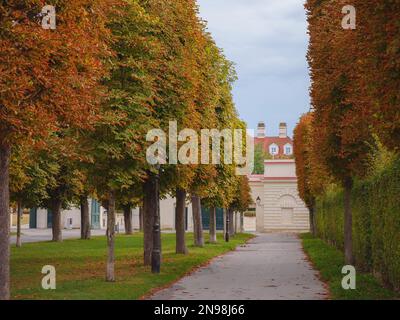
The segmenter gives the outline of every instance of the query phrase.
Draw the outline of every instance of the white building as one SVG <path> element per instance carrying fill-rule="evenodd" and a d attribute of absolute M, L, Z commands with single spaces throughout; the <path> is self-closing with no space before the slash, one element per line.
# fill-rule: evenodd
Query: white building
<path fill-rule="evenodd" d="M 175 230 L 175 214 L 176 202 L 175 198 L 169 197 L 160 201 L 160 214 L 161 230 Z M 89 198 L 90 222 L 93 229 L 106 229 L 107 225 L 107 219 L 106 210 L 95 200 Z M 50 210 L 42 208 L 30 209 L 30 220 L 29 227 L 32 228 L 42 229 L 51 228 L 52 222 L 52 215 Z M 80 208 L 72 207 L 71 209 L 62 211 L 61 220 L 63 228 L 68 229 L 76 229 L 80 228 L 81 223 Z M 187 202 L 186 213 L 186 231 L 193 231 L 193 225 L 192 206 L 190 202 Z M 222 209 L 217 209 L 217 230 L 223 230 L 225 225 L 225 216 Z M 132 209 L 133 228 L 137 230 L 140 228 L 139 208 Z M 207 209 L 203 208 L 202 210 L 203 224 L 204 228 L 208 230 L 209 220 L 209 213 Z M 116 223 L 120 230 L 124 230 L 124 218 L 122 213 L 118 213 Z M 239 229 L 239 215 L 236 216 L 238 220 L 236 223 Z"/>
<path fill-rule="evenodd" d="M 309 212 L 305 205 L 298 195 L 297 184 L 297 179 L 295 169 L 295 161 L 290 159 L 288 160 L 266 160 L 264 164 L 265 170 L 264 175 L 251 175 L 249 178 L 252 196 L 253 200 L 255 204 L 252 209 L 256 211 L 256 232 L 308 232 L 310 228 L 309 223 Z M 176 202 L 175 198 L 169 197 L 160 201 L 160 217 L 162 230 L 175 230 L 175 214 Z M 92 229 L 106 229 L 106 216 L 105 211 L 96 200 L 90 200 L 89 205 Z M 44 209 L 37 209 L 36 214 L 31 210 L 31 227 L 36 228 L 51 228 L 51 213 Z M 62 225 L 66 228 L 80 228 L 80 212 L 79 208 L 74 208 L 62 211 Z M 186 231 L 193 231 L 192 205 L 189 201 L 186 208 Z M 219 230 L 223 230 L 225 226 L 225 216 L 222 209 L 217 210 L 217 226 Z M 134 229 L 139 229 L 139 208 L 133 209 L 133 225 Z M 205 229 L 208 229 L 209 217 L 208 210 L 203 208 L 203 224 Z M 124 221 L 122 213 L 117 215 L 117 223 L 121 231 L 124 227 Z M 239 215 L 236 215 L 237 219 L 236 226 L 240 227 Z M 36 224 L 32 223 L 35 219 Z"/>
<path fill-rule="evenodd" d="M 256 228 L 257 232 L 308 232 L 310 228 L 309 221 L 309 213 L 304 203 L 300 198 L 298 194 L 296 173 L 294 160 L 265 160 L 265 170 L 263 175 L 253 175 L 249 177 L 252 196 L 255 203 L 256 215 Z"/>
<path fill-rule="evenodd" d="M 175 230 L 175 221 L 176 199 L 170 196 L 167 197 L 167 198 L 160 200 L 160 221 L 162 230 Z M 186 222 L 186 231 L 193 231 L 193 221 L 192 206 L 190 201 L 187 201 L 185 218 Z M 225 215 L 223 209 L 217 209 L 217 230 L 221 231 L 224 230 L 225 224 Z M 202 208 L 203 229 L 208 230 L 209 224 L 209 212 L 207 208 Z M 135 229 L 139 229 L 140 222 L 139 221 L 139 208 L 135 208 L 133 211 L 133 226 Z M 236 224 L 239 229 L 239 215 L 236 216 L 237 220 Z"/>
<path fill-rule="evenodd" d="M 52 222 L 52 215 L 50 210 L 42 208 L 34 208 L 30 210 L 29 228 L 33 228 L 42 229 L 51 228 Z M 89 199 L 89 211 L 90 221 L 92 229 L 106 229 L 106 219 L 105 210 L 97 201 L 93 199 Z M 73 229 L 80 228 L 81 224 L 81 219 L 80 208 L 73 207 L 67 210 L 63 210 L 61 214 L 61 224 L 63 228 L 68 229 Z M 118 221 L 119 223 L 122 217 L 118 217 Z"/>

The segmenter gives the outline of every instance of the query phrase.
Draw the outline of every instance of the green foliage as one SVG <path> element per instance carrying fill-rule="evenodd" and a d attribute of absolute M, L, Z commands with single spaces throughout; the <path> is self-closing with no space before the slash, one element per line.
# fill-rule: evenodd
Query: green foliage
<path fill-rule="evenodd" d="M 327 244 L 321 240 L 313 237 L 309 234 L 302 235 L 303 248 L 315 267 L 319 270 L 323 281 L 327 282 L 330 290 L 331 298 L 337 300 L 366 300 L 395 299 L 399 297 L 396 293 L 383 287 L 372 274 L 367 273 L 357 272 L 356 285 L 356 290 L 344 290 L 341 285 L 341 282 L 343 277 L 341 270 L 344 265 L 344 257 L 342 253 L 334 247 Z"/>
<path fill-rule="evenodd" d="M 230 208 L 234 211 L 243 213 L 248 210 L 249 206 L 253 204 L 254 204 L 253 200 L 251 196 L 251 191 L 248 178 L 247 176 L 240 176 L 237 178 L 235 195 L 232 202 L 231 201 Z"/>
<path fill-rule="evenodd" d="M 17 202 L 21 201 L 24 206 L 30 207 L 38 206 L 45 199 L 49 198 L 48 189 L 56 186 L 57 182 L 55 176 L 58 170 L 58 165 L 42 156 L 40 152 L 32 148 L 24 146 L 22 144 L 13 147 L 13 157 L 11 158 L 10 171 L 10 193 L 11 201 Z"/>
<path fill-rule="evenodd" d="M 352 204 L 353 216 L 353 248 L 357 266 L 361 269 L 368 271 L 372 271 L 386 283 L 396 289 L 400 289 L 400 167 L 400 159 L 396 159 L 390 166 L 383 170 L 378 171 L 375 175 L 365 180 L 356 182 L 352 192 L 353 200 Z M 338 189 L 329 191 L 318 200 L 316 216 L 318 235 L 339 248 L 343 249 L 343 190 Z"/>
<path fill-rule="evenodd" d="M 254 169 L 253 174 L 264 174 L 264 160 L 269 159 L 270 157 L 270 155 L 266 152 L 265 151 L 262 144 L 256 144 L 254 150 Z"/>
<path fill-rule="evenodd" d="M 94 186 L 99 197 L 103 198 L 107 197 L 110 190 L 125 193 L 125 197 L 130 198 L 133 186 L 139 189 L 138 185 L 145 175 L 145 150 L 143 143 L 146 132 L 158 124 L 151 118 L 153 110 L 151 106 L 155 94 L 153 87 L 154 83 L 153 66 L 158 55 L 158 49 L 154 36 L 156 24 L 153 20 L 136 1 L 124 1 L 110 18 L 108 25 L 112 33 L 112 49 L 116 53 L 110 61 L 110 76 L 103 81 L 107 89 L 107 98 L 102 107 L 102 119 L 95 125 L 95 131 L 87 133 L 84 143 L 89 146 L 92 165 L 88 168 L 90 184 Z M 128 202 L 124 198 L 122 202 Z"/>

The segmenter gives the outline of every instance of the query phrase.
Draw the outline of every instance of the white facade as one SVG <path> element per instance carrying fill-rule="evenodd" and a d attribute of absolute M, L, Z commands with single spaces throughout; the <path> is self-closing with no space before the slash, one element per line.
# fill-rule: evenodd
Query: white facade
<path fill-rule="evenodd" d="M 252 197 L 255 203 L 256 215 L 256 232 L 274 232 L 278 231 L 287 232 L 306 232 L 310 230 L 309 221 L 309 212 L 305 205 L 298 195 L 297 184 L 297 180 L 294 160 L 266 160 L 264 166 L 265 166 L 264 175 L 251 175 L 249 178 Z M 160 201 L 160 217 L 162 230 L 175 230 L 175 215 L 176 199 L 169 196 Z M 72 209 L 62 211 L 62 226 L 67 229 L 72 228 L 80 228 L 81 221 L 80 214 L 80 208 L 70 208 Z M 36 216 L 36 228 L 43 229 L 48 228 L 48 211 L 45 209 L 38 209 Z M 107 218 L 103 207 L 97 208 L 98 218 L 97 228 L 106 229 Z M 192 204 L 187 202 L 187 231 L 193 231 Z M 139 229 L 139 208 L 134 208 L 132 217 L 134 229 Z M 122 214 L 117 214 L 117 224 L 120 230 L 124 230 L 124 219 Z M 240 215 L 236 214 L 236 220 L 237 231 L 240 231 Z M 93 219 L 92 211 L 93 209 L 92 200 L 89 200 L 90 219 Z M 223 224 L 225 229 L 225 214 Z"/>
<path fill-rule="evenodd" d="M 175 217 L 176 199 L 169 196 L 164 199 L 160 200 L 160 221 L 162 230 L 175 230 Z M 188 231 L 193 231 L 193 225 L 192 206 L 190 202 L 186 203 L 187 213 L 187 221 Z M 139 208 L 135 208 L 133 211 L 133 229 L 139 229 Z"/>
<path fill-rule="evenodd" d="M 176 202 L 175 198 L 169 197 L 160 201 L 160 217 L 162 230 L 175 230 L 175 212 Z M 81 219 L 80 208 L 76 207 L 73 207 L 67 210 L 63 210 L 61 216 L 61 223 L 63 228 L 68 229 L 78 229 L 81 225 Z M 50 225 L 48 224 L 49 220 L 48 210 L 43 208 L 38 208 L 36 212 L 36 229 L 45 229 Z M 187 203 L 187 230 L 192 232 L 193 228 L 192 208 L 191 203 Z M 107 216 L 103 207 L 100 207 L 100 223 L 99 225 L 100 229 L 106 229 L 107 223 Z M 132 215 L 133 225 L 133 229 L 139 229 L 140 224 L 139 221 L 139 208 L 135 208 Z M 117 214 L 116 223 L 122 231 L 124 227 L 124 219 L 123 214 Z M 89 210 L 91 211 L 92 207 L 91 198 L 89 201 Z M 90 219 L 93 217 L 90 211 Z"/>
<path fill-rule="evenodd" d="M 161 229 L 165 231 L 171 231 L 175 230 L 175 215 L 176 199 L 169 196 L 160 201 L 160 215 Z M 81 223 L 80 208 L 74 207 L 70 209 L 62 211 L 61 219 L 62 227 L 66 229 L 79 229 Z M 49 227 L 49 220 L 48 209 L 38 208 L 36 212 L 36 229 L 45 229 Z M 187 222 L 187 231 L 193 231 L 193 225 L 192 206 L 190 202 L 187 202 L 187 216 L 186 214 Z M 138 230 L 140 226 L 139 215 L 139 208 L 134 208 L 132 211 L 132 224 L 134 229 Z M 106 229 L 107 225 L 107 216 L 103 207 L 100 207 L 100 220 L 99 229 Z M 124 230 L 124 217 L 122 213 L 118 213 L 117 216 L 116 223 L 120 231 Z M 240 232 L 240 214 L 235 214 L 236 221 L 234 224 L 237 232 Z M 91 208 L 92 210 L 92 200 L 89 200 L 90 219 L 92 219 Z M 224 216 L 224 228 L 225 226 L 225 214 Z"/>
<path fill-rule="evenodd" d="M 80 208 L 76 207 L 72 207 L 66 210 L 62 210 L 61 215 L 61 224 L 63 228 L 68 229 L 77 229 L 81 227 L 81 217 Z M 51 219 L 48 214 L 48 210 L 44 208 L 38 208 L 36 212 L 36 229 L 47 229 L 49 226 L 49 219 Z M 99 211 L 99 217 L 100 221 L 98 228 L 101 229 L 106 229 L 106 224 L 105 209 L 100 206 Z M 89 199 L 89 217 L 91 225 L 92 223 L 92 208 L 93 210 L 92 203 L 93 199 Z M 117 222 L 121 223 L 121 217 L 118 217 Z M 123 217 L 122 220 L 123 223 Z"/>
<path fill-rule="evenodd" d="M 160 200 L 160 221 L 162 230 L 175 230 L 175 217 L 176 199 L 168 195 L 165 199 Z M 187 219 L 187 231 L 193 231 L 193 222 L 192 205 L 190 201 L 187 201 L 186 205 L 187 213 L 186 217 Z M 133 209 L 133 229 L 139 229 L 139 208 Z M 240 215 L 236 213 L 236 223 L 233 224 L 236 226 L 236 231 L 239 232 L 240 226 Z M 226 225 L 225 223 L 226 218 L 224 214 L 224 229 Z"/>
<path fill-rule="evenodd" d="M 265 167 L 264 175 L 253 175 L 249 177 L 253 200 L 256 204 L 256 215 L 257 219 L 256 228 L 258 232 L 273 232 L 277 231 L 288 232 L 308 232 L 310 228 L 309 221 L 309 213 L 304 203 L 300 198 L 298 194 L 295 160 L 266 160 L 264 165 Z"/>

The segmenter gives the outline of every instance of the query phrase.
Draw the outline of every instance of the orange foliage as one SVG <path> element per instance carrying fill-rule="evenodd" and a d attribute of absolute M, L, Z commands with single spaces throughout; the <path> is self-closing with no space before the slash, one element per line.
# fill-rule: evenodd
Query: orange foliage
<path fill-rule="evenodd" d="M 0 134 L 3 141 L 13 143 L 21 138 L 33 138 L 46 135 L 50 132 L 70 126 L 88 127 L 96 115 L 101 91 L 98 80 L 106 73 L 101 59 L 109 55 L 106 43 L 109 32 L 105 27 L 105 13 L 110 1 L 69 0 L 59 1 L 56 8 L 57 25 L 56 30 L 43 30 L 37 16 L 46 2 L 38 1 L 9 1 L 0 5 L 0 109 Z"/>
<path fill-rule="evenodd" d="M 356 87 L 364 98 L 364 102 L 374 113 L 373 124 L 374 128 L 380 139 L 389 149 L 398 152 L 400 151 L 400 43 L 399 39 L 400 29 L 399 19 L 400 13 L 400 1 L 356 0 L 354 4 L 357 9 L 357 21 L 358 35 L 356 44 L 358 48 L 357 59 L 359 66 L 359 81 Z"/>
<path fill-rule="evenodd" d="M 314 206 L 315 198 L 311 191 L 310 182 L 311 184 L 310 173 L 312 169 L 310 161 L 311 143 L 311 132 L 312 116 L 310 113 L 302 116 L 294 131 L 294 153 L 296 161 L 296 173 L 298 180 L 298 187 L 299 195 L 309 208 Z"/>
<path fill-rule="evenodd" d="M 357 40 L 360 36 L 360 30 L 344 30 L 341 25 L 343 15 L 340 10 L 347 4 L 345 0 L 325 1 L 309 0 L 306 6 L 308 14 L 310 41 L 308 56 L 311 72 L 311 100 L 314 111 L 313 130 L 313 140 L 314 148 L 321 164 L 327 168 L 332 176 L 340 182 L 365 175 L 369 168 L 374 142 L 372 131 L 372 111 L 365 102 L 365 98 L 359 88 L 359 84 L 361 80 L 360 65 L 358 61 L 359 51 Z"/>

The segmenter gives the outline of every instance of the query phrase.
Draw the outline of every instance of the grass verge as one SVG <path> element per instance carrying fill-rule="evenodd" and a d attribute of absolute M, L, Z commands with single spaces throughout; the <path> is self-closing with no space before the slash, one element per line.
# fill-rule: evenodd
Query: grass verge
<path fill-rule="evenodd" d="M 175 234 L 162 234 L 162 247 L 163 253 L 161 275 L 152 275 L 149 267 L 144 267 L 142 263 L 143 249 L 143 234 L 138 233 L 131 236 L 120 235 L 116 239 L 116 283 L 108 283 L 104 281 L 106 265 L 106 237 L 95 237 L 91 240 L 66 240 L 61 243 L 44 242 L 36 243 L 25 243 L 22 248 L 11 247 L 11 281 L 12 299 L 116 299 L 120 300 L 137 299 L 156 289 L 174 282 L 197 267 L 206 263 L 211 259 L 232 250 L 248 241 L 253 236 L 248 234 L 238 234 L 228 243 L 224 242 L 220 233 L 217 244 L 206 243 L 205 248 L 196 248 L 190 245 L 193 241 L 193 235 L 187 233 L 188 255 L 175 255 Z M 42 277 L 41 270 L 44 265 L 53 265 L 56 269 L 57 290 L 42 290 L 41 285 Z"/>
<path fill-rule="evenodd" d="M 341 285 L 342 280 L 344 276 L 341 272 L 343 266 L 345 265 L 343 253 L 334 247 L 325 243 L 322 239 L 314 238 L 310 233 L 301 235 L 304 250 L 307 255 L 314 266 L 320 273 L 322 279 L 329 287 L 331 295 L 331 299 L 338 300 L 380 300 L 399 299 L 400 295 L 393 291 L 383 287 L 373 275 L 366 273 L 357 272 L 356 279 L 356 290 L 344 290 Z"/>

